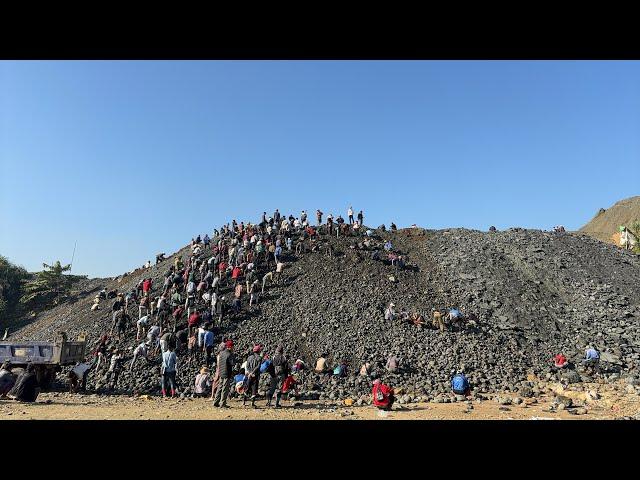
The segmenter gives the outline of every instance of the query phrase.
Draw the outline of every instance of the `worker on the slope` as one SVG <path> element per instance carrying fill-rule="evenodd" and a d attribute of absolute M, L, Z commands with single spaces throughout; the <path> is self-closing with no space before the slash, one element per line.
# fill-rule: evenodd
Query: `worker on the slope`
<path fill-rule="evenodd" d="M 381 410 L 390 411 L 392 408 L 394 401 L 395 401 L 394 390 L 388 386 L 382 383 L 381 380 L 376 378 L 373 382 L 372 394 L 373 400 L 373 404 Z"/>
<path fill-rule="evenodd" d="M 451 384 L 452 392 L 457 395 L 471 396 L 469 381 L 463 373 L 462 370 L 458 370 L 456 374 L 452 377 Z"/>
<path fill-rule="evenodd" d="M 567 358 L 561 353 L 560 353 L 554 356 L 554 366 L 559 369 L 566 368 L 568 364 Z"/>

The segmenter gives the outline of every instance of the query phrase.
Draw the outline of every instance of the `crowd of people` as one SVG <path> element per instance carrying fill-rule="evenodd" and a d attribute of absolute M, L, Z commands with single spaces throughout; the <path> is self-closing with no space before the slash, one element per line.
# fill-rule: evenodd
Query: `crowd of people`
<path fill-rule="evenodd" d="M 306 210 L 298 217 L 284 216 L 276 209 L 271 217 L 264 212 L 259 224 L 232 221 L 202 238 L 200 234 L 191 240 L 189 255 L 185 258 L 178 254 L 164 272 L 162 285 L 155 285 L 151 277 L 142 278 L 129 292 L 101 290 L 95 299 L 91 310 L 100 310 L 100 305 L 111 299 L 111 322 L 97 342 L 90 359 L 75 366 L 68 374 L 70 391 L 86 390 L 87 375 L 93 371 L 97 379 L 96 388 L 116 389 L 123 369 L 134 371 L 138 363 L 160 366 L 160 392 L 163 397 L 176 395 L 178 371 L 186 365 L 201 365 L 194 379 L 186 379 L 197 396 L 209 395 L 216 407 L 227 408 L 229 396 L 238 396 L 255 408 L 261 376 L 268 375 L 267 406 L 281 407 L 281 398 L 296 391 L 296 375 L 308 368 L 301 358 L 292 362 L 286 357 L 284 345 L 278 345 L 270 353 L 261 344 L 254 345 L 238 369 L 228 326 L 257 307 L 266 290 L 285 283 L 283 272 L 294 255 L 321 251 L 333 257 L 332 245 L 321 237 L 329 235 L 357 237 L 350 248 L 370 252 L 371 259 L 382 261 L 398 269 L 405 269 L 407 258 L 395 250 L 391 241 L 379 242 L 371 229 L 365 229 L 362 209 L 356 214 L 351 205 L 347 211 L 348 222 L 341 216 L 328 215 L 323 223 L 324 212 L 316 210 L 316 226 L 311 226 Z M 477 325 L 478 318 L 471 313 L 465 316 L 456 308 L 432 310 L 431 327 L 441 331 Z M 381 381 L 368 360 L 360 368 L 360 375 L 371 376 L 373 404 L 380 408 L 390 410 L 395 400 L 393 389 Z M 30 390 L 34 375 L 28 368 L 24 373 L 28 378 L 16 382 L 10 365 L 4 365 L 0 371 L 0 394 L 20 399 L 33 398 L 33 392 L 15 394 L 15 387 Z M 383 314 L 386 321 L 408 321 L 420 328 L 428 326 L 423 315 L 417 312 L 397 311 L 391 302 Z M 341 360 L 331 367 L 324 353 L 316 361 L 314 372 L 339 376 L 347 375 L 347 362 Z M 452 393 L 468 396 L 471 385 L 460 370 L 451 378 Z M 388 358 L 384 368 L 389 374 L 401 370 L 401 361 L 395 353 Z M 594 348 L 588 348 L 585 361 L 591 369 L 596 367 L 600 356 Z M 554 358 L 556 368 L 565 368 L 567 359 L 561 355 Z M 137 347 L 125 349 L 125 340 L 135 337 Z M 167 260 L 163 253 L 156 255 L 156 265 L 162 266 Z M 398 230 L 392 222 L 391 231 Z M 383 224 L 378 230 L 387 231 Z"/>

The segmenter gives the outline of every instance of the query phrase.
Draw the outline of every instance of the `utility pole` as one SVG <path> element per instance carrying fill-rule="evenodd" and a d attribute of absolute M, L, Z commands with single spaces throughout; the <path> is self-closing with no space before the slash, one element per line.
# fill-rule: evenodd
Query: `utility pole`
<path fill-rule="evenodd" d="M 74 246 L 72 257 L 70 265 L 70 268 L 69 273 L 71 273 L 73 262 L 75 254 L 75 252 L 77 244 L 77 240 L 76 239 Z"/>

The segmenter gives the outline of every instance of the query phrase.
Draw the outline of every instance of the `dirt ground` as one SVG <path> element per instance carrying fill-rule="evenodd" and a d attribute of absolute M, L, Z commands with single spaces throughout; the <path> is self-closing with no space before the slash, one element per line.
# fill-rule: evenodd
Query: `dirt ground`
<path fill-rule="evenodd" d="M 0 419 L 90 420 L 167 420 L 205 419 L 244 420 L 250 419 L 269 420 L 460 420 L 468 419 L 486 420 L 609 419 L 640 414 L 640 397 L 637 392 L 630 392 L 627 386 L 622 383 L 618 385 L 584 384 L 567 388 L 557 384 L 544 385 L 547 393 L 536 399 L 528 398 L 518 405 L 501 406 L 495 399 L 454 403 L 423 403 L 395 406 L 392 412 L 382 412 L 372 406 L 347 406 L 343 403 L 325 403 L 320 401 L 283 402 L 283 408 L 279 410 L 264 407 L 264 400 L 258 402 L 258 409 L 243 408 L 238 400 L 229 401 L 231 408 L 223 410 L 214 407 L 208 398 L 163 399 L 159 397 L 147 396 L 136 397 L 87 395 L 63 393 L 42 393 L 35 404 L 22 403 L 6 399 L 0 399 Z M 577 415 L 567 410 L 549 411 L 556 393 L 571 398 L 579 406 Z"/>

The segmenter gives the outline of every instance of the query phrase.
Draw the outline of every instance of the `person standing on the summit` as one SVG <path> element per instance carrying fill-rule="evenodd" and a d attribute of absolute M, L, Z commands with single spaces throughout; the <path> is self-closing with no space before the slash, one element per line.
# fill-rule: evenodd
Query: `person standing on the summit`
<path fill-rule="evenodd" d="M 316 213 L 317 221 L 317 226 L 320 227 L 322 223 L 322 219 L 323 213 L 320 209 L 317 209 Z"/>
<path fill-rule="evenodd" d="M 363 227 L 363 212 L 364 211 L 360 210 L 357 216 L 358 221 L 361 227 L 362 225 Z"/>
<path fill-rule="evenodd" d="M 354 223 L 354 218 L 353 216 L 354 212 L 352 208 L 352 206 L 350 206 L 347 213 L 348 215 L 349 223 L 350 225 Z"/>

